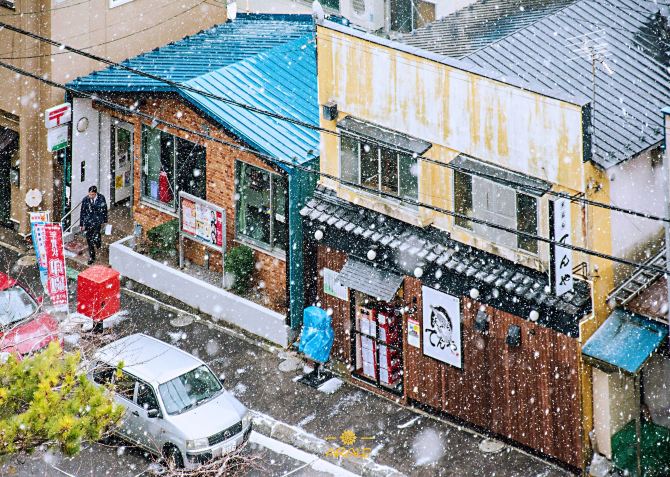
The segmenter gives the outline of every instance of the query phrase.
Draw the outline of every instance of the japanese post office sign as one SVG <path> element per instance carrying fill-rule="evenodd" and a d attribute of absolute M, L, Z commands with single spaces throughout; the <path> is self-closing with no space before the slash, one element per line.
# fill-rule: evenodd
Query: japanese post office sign
<path fill-rule="evenodd" d="M 571 249 L 559 246 L 561 244 L 572 245 L 571 234 L 571 226 L 570 203 L 569 199 L 562 198 L 554 201 L 553 214 L 553 239 L 557 242 L 554 246 L 553 269 L 554 292 L 558 297 L 572 290 L 574 283 L 572 269 L 573 271 L 573 258 Z"/>
<path fill-rule="evenodd" d="M 47 291 L 51 299 L 53 306 L 57 309 L 67 311 L 68 307 L 68 298 L 67 279 L 64 254 L 63 245 L 63 234 L 62 225 L 58 222 L 54 223 L 47 223 L 44 227 L 46 260 L 47 268 Z"/>
<path fill-rule="evenodd" d="M 70 103 L 64 103 L 57 106 L 50 108 L 45 111 L 45 128 L 54 128 L 71 122 L 72 118 L 72 109 Z"/>

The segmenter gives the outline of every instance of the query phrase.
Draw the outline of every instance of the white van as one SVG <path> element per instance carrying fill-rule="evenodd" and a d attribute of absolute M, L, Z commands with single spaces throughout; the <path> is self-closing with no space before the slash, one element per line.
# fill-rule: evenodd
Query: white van
<path fill-rule="evenodd" d="M 247 442 L 251 431 L 251 419 L 248 410 L 222 386 L 221 382 L 205 363 L 190 354 L 157 339 L 143 334 L 133 334 L 105 346 L 95 353 L 90 379 L 101 386 L 112 381 L 115 385 L 115 401 L 127 409 L 122 421 L 115 431 L 122 438 L 155 454 L 163 456 L 175 466 L 190 468 L 238 449 Z M 115 371 L 119 363 L 123 363 L 120 377 Z"/>

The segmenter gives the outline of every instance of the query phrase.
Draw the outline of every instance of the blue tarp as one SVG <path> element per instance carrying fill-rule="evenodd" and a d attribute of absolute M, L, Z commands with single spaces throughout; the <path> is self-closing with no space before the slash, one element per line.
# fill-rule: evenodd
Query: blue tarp
<path fill-rule="evenodd" d="M 668 326 L 648 319 L 617 307 L 599 329 L 591 336 L 582 349 L 582 354 L 586 356 L 611 365 L 633 374 L 638 373 L 642 366 L 668 335 Z"/>
<path fill-rule="evenodd" d="M 328 315 L 325 310 L 315 306 L 310 306 L 304 310 L 303 324 L 303 328 L 299 345 L 299 351 L 305 354 L 305 356 L 313 360 L 324 364 L 328 359 L 334 340 L 334 331 L 331 323 L 332 319 Z"/>

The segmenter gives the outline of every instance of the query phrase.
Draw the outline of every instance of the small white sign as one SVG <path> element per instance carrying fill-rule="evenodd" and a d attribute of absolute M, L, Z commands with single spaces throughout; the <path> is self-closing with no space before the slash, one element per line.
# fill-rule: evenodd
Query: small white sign
<path fill-rule="evenodd" d="M 325 293 L 338 298 L 345 301 L 348 301 L 348 288 L 340 284 L 338 280 L 339 273 L 333 270 L 327 268 L 323 268 L 322 271 L 324 283 L 324 291 Z"/>
<path fill-rule="evenodd" d="M 554 260 L 553 267 L 554 287 L 555 295 L 560 296 L 573 290 L 574 282 L 572 271 L 573 269 L 573 263 L 572 250 L 556 244 L 554 247 Z M 553 235 L 555 241 L 562 244 L 571 245 L 571 229 L 570 200 L 562 198 L 554 201 L 553 228 Z"/>
<path fill-rule="evenodd" d="M 66 126 L 61 126 L 48 130 L 47 139 L 47 147 L 50 152 L 55 152 L 62 149 L 67 147 L 69 143 L 68 127 Z"/>
<path fill-rule="evenodd" d="M 418 348 L 420 348 L 420 325 L 418 321 L 412 319 L 408 319 L 408 332 L 407 337 L 408 345 Z"/>
<path fill-rule="evenodd" d="M 423 310 L 423 354 L 458 368 L 462 368 L 460 299 L 455 296 L 449 295 L 428 287 L 422 286 Z"/>
<path fill-rule="evenodd" d="M 69 123 L 72 119 L 72 111 L 70 103 L 64 103 L 57 106 L 50 108 L 45 111 L 45 128 L 53 128 Z"/>

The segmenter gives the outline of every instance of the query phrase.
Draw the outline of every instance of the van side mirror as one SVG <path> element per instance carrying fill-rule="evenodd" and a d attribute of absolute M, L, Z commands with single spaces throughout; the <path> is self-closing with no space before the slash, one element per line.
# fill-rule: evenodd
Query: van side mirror
<path fill-rule="evenodd" d="M 222 385 L 225 383 L 225 375 L 226 374 L 222 373 L 219 375 L 219 379 Z"/>
<path fill-rule="evenodd" d="M 158 409 L 149 409 L 147 412 L 147 417 L 150 418 L 155 418 L 159 417 L 160 413 Z"/>

